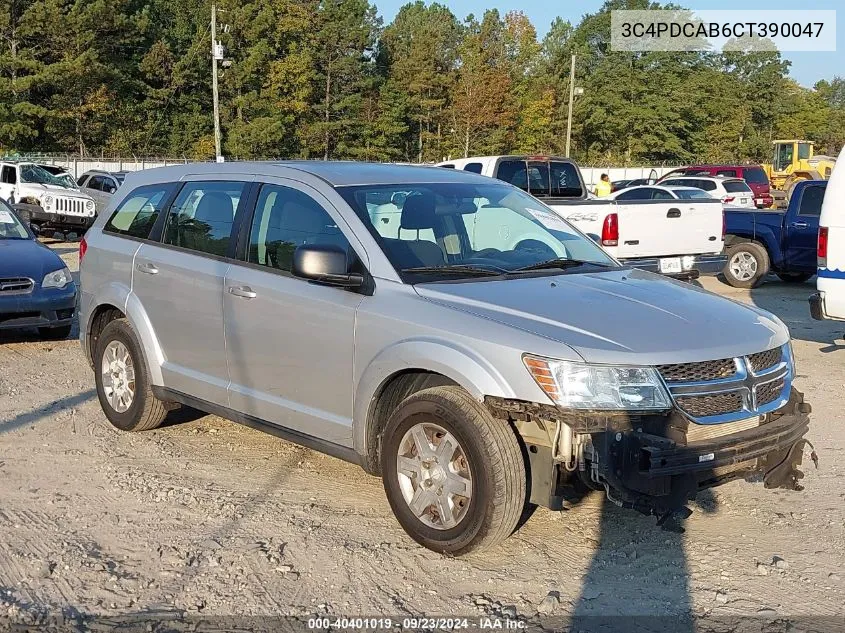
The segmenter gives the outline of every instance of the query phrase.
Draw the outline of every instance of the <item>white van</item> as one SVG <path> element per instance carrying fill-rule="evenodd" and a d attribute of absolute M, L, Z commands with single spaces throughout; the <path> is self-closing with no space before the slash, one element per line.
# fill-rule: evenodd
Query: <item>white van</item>
<path fill-rule="evenodd" d="M 819 226 L 817 258 L 818 265 L 817 278 L 817 292 L 809 298 L 812 317 L 819 320 L 828 319 L 845 320 L 845 148 L 843 148 L 830 177 L 823 202 Z"/>

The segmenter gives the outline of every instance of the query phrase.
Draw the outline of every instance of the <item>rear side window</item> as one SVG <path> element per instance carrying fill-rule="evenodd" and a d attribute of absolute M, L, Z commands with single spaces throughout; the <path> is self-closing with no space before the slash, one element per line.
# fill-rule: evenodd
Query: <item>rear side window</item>
<path fill-rule="evenodd" d="M 147 239 L 169 195 L 175 186 L 172 182 L 167 184 L 150 185 L 137 188 L 124 199 L 104 227 L 104 231 L 117 234 L 143 239 Z"/>
<path fill-rule="evenodd" d="M 717 176 L 730 177 L 737 177 L 737 169 L 723 169 L 721 170 L 717 170 L 716 173 Z"/>
<path fill-rule="evenodd" d="M 747 183 L 762 184 L 770 184 L 764 170 L 760 167 L 743 168 L 743 176 Z"/>
<path fill-rule="evenodd" d="M 351 247 L 336 223 L 320 204 L 303 192 L 287 187 L 264 184 L 257 203 L 250 234 L 248 262 L 287 272 L 291 272 L 294 253 L 297 247 L 303 245 L 330 245 L 339 246 L 350 253 Z"/>
<path fill-rule="evenodd" d="M 101 176 L 92 176 L 86 188 L 103 191 L 104 187 L 104 178 Z"/>
<path fill-rule="evenodd" d="M 577 169 L 572 163 L 553 161 L 538 161 L 516 160 L 501 160 L 496 171 L 496 177 L 520 188 L 535 196 L 562 197 L 579 197 L 583 195 L 583 191 Z"/>
<path fill-rule="evenodd" d="M 89 176 L 87 174 L 83 174 L 77 181 L 77 186 L 82 187 Z"/>
<path fill-rule="evenodd" d="M 0 172 L 0 179 L 3 183 L 8 184 L 16 184 L 16 180 L 17 182 L 15 167 L 7 165 L 2 167 L 2 172 Z"/>
<path fill-rule="evenodd" d="M 749 186 L 745 182 L 736 180 L 738 181 L 727 181 L 723 183 L 725 190 L 730 193 L 743 193 L 751 191 Z"/>
<path fill-rule="evenodd" d="M 246 184 L 242 182 L 199 181 L 186 184 L 180 192 L 170 209 L 165 226 L 163 240 L 165 244 L 182 247 L 199 252 L 220 256 L 226 256 L 233 226 L 235 213 Z"/>
<path fill-rule="evenodd" d="M 469 163 L 462 169 L 465 171 L 480 174 L 482 173 L 482 164 L 478 162 L 472 162 L 474 163 Z"/>
<path fill-rule="evenodd" d="M 801 199 L 799 211 L 799 215 L 804 216 L 810 216 L 819 217 L 825 192 L 825 188 L 821 186 L 805 186 Z"/>

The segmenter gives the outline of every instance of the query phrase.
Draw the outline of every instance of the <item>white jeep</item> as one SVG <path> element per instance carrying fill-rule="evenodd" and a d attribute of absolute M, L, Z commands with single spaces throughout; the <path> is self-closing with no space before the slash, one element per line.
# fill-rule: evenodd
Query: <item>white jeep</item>
<path fill-rule="evenodd" d="M 96 206 L 93 198 L 70 186 L 67 180 L 52 174 L 34 162 L 22 162 L 2 161 L 0 165 L 0 197 L 14 206 L 22 220 L 27 222 L 37 230 L 54 229 L 61 231 L 83 233 L 93 224 L 96 216 Z"/>

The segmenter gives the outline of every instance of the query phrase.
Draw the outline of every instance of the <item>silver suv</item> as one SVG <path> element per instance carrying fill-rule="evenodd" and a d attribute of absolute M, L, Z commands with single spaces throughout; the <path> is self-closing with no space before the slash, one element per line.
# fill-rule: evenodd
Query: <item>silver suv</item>
<path fill-rule="evenodd" d="M 535 504 L 556 508 L 597 488 L 617 504 L 665 519 L 682 512 L 699 490 L 752 475 L 772 486 L 797 488 L 810 408 L 792 385 L 794 371 L 788 329 L 773 315 L 672 280 L 622 266 L 533 197 L 510 185 L 467 172 L 410 166 L 315 162 L 187 165 L 132 173 L 81 244 L 81 337 L 105 415 L 119 429 L 136 432 L 157 427 L 172 408 L 187 405 L 260 429 L 357 464 L 382 478 L 389 502 L 402 527 L 420 544 L 443 553 L 460 554 L 504 540 Z"/>

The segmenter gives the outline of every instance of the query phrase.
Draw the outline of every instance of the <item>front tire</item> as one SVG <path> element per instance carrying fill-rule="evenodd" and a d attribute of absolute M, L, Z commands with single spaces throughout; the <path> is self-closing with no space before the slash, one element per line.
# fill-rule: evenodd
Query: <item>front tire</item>
<path fill-rule="evenodd" d="M 157 399 L 152 392 L 146 363 L 135 333 L 126 319 L 116 319 L 107 324 L 98 338 L 94 358 L 95 380 L 98 397 L 105 415 L 116 428 L 126 431 L 142 431 L 154 429 L 163 422 L 167 414 L 167 410 L 163 402 Z"/>
<path fill-rule="evenodd" d="M 388 421 L 381 450 L 381 466 L 385 490 L 393 512 L 408 535 L 423 546 L 441 553 L 459 555 L 494 546 L 512 534 L 520 519 L 526 500 L 526 470 L 517 435 L 508 424 L 492 417 L 486 409 L 459 387 L 444 386 L 426 389 L 410 396 L 400 404 Z"/>
<path fill-rule="evenodd" d="M 724 276 L 728 284 L 734 287 L 749 289 L 754 287 L 760 283 L 768 273 L 770 268 L 770 260 L 766 249 L 759 244 L 752 242 L 746 242 L 733 245 L 727 248 L 727 262 L 723 270 Z"/>

